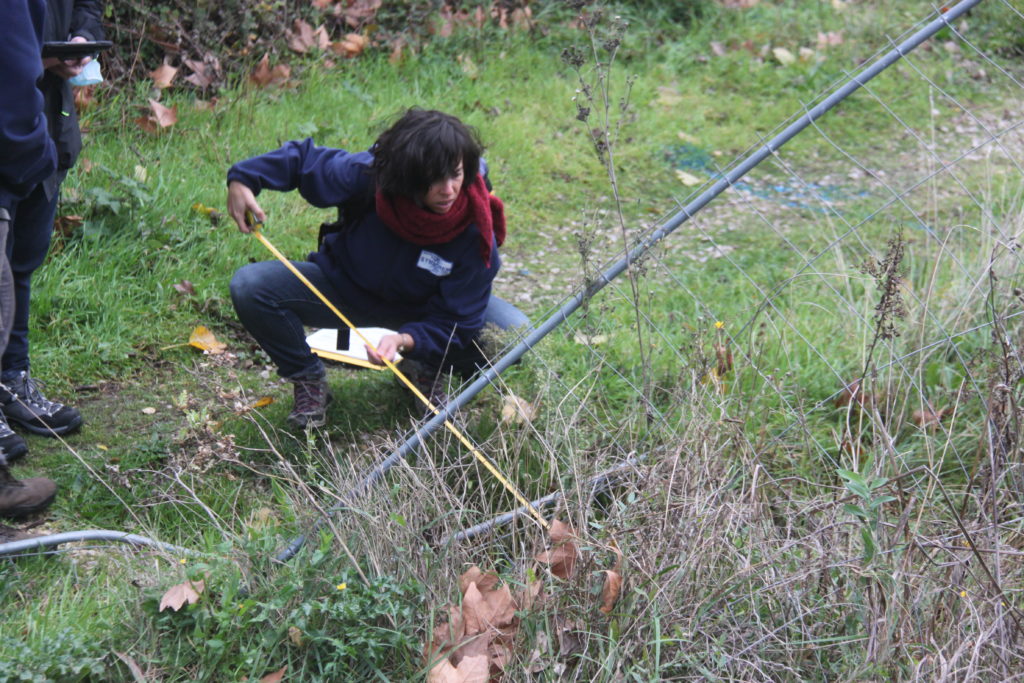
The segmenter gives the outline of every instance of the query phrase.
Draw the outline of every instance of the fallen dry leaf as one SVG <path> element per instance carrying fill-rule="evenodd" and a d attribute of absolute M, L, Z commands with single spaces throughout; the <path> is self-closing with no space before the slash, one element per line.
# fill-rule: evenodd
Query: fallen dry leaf
<path fill-rule="evenodd" d="M 787 49 L 782 47 L 772 48 L 772 53 L 776 60 L 783 66 L 792 64 L 796 61 L 796 57 Z"/>
<path fill-rule="evenodd" d="M 575 538 L 575 533 L 571 526 L 557 519 L 550 522 L 549 536 L 552 542 L 557 544 L 566 542 Z"/>
<path fill-rule="evenodd" d="M 176 123 L 178 119 L 177 114 L 177 104 L 173 107 L 169 108 L 163 105 L 154 99 L 150 99 L 149 103 L 152 110 L 152 117 L 158 126 L 165 128 L 170 126 Z"/>
<path fill-rule="evenodd" d="M 65 215 L 56 217 L 54 224 L 54 232 L 62 237 L 68 238 L 74 233 L 75 229 L 81 226 L 84 221 L 83 217 L 79 215 Z"/>
<path fill-rule="evenodd" d="M 817 37 L 817 49 L 822 50 L 834 46 L 841 45 L 844 41 L 842 31 L 829 31 L 827 32 L 818 32 Z"/>
<path fill-rule="evenodd" d="M 548 564 L 551 574 L 564 580 L 572 576 L 574 571 L 577 557 L 575 545 L 571 543 L 567 543 L 563 545 L 540 553 L 536 558 L 539 561 Z"/>
<path fill-rule="evenodd" d="M 86 86 L 76 86 L 74 89 L 74 103 L 78 111 L 82 112 L 93 107 L 96 103 L 95 94 L 96 85 L 90 85 Z"/>
<path fill-rule="evenodd" d="M 274 402 L 273 397 L 265 396 L 260 398 L 253 404 L 253 408 L 261 408 L 271 404 Z"/>
<path fill-rule="evenodd" d="M 700 178 L 678 168 L 675 172 L 677 179 L 685 186 L 689 187 L 701 184 L 703 182 Z"/>
<path fill-rule="evenodd" d="M 187 280 L 182 280 L 182 281 L 173 285 L 173 288 L 180 293 L 187 296 L 195 296 L 196 292 L 193 283 Z"/>
<path fill-rule="evenodd" d="M 329 48 L 336 54 L 348 58 L 353 58 L 361 54 L 369 42 L 367 38 L 359 34 L 354 33 L 347 34 L 342 41 L 331 43 Z"/>
<path fill-rule="evenodd" d="M 178 68 L 172 66 L 166 63 L 164 63 L 149 74 L 154 83 L 154 88 L 163 89 L 170 87 L 178 72 Z"/>
<path fill-rule="evenodd" d="M 148 415 L 153 415 L 157 413 L 156 408 L 150 407 L 145 407 L 141 409 L 141 413 Z"/>
<path fill-rule="evenodd" d="M 578 344 L 590 346 L 595 346 L 607 343 L 608 339 L 607 335 L 600 334 L 596 335 L 587 335 L 580 333 L 576 333 L 574 336 L 574 341 Z"/>
<path fill-rule="evenodd" d="M 264 676 L 260 679 L 260 683 L 279 683 L 282 681 L 287 670 L 287 665 L 278 670 Z"/>
<path fill-rule="evenodd" d="M 932 406 L 927 406 L 922 409 L 914 410 L 912 414 L 912 420 L 919 428 L 934 430 L 938 429 L 942 420 L 953 410 L 949 407 L 945 407 L 936 411 Z"/>
<path fill-rule="evenodd" d="M 373 19 L 377 11 L 381 6 L 383 0 L 349 0 L 335 6 L 336 13 L 342 13 L 348 25 L 355 28 Z"/>
<path fill-rule="evenodd" d="M 500 581 L 500 579 L 496 574 L 490 573 L 484 573 L 477 565 L 473 565 L 465 572 L 461 575 L 459 580 L 460 586 L 460 593 L 465 594 L 471 584 L 476 584 L 480 591 L 493 591 Z"/>
<path fill-rule="evenodd" d="M 397 38 L 392 43 L 392 48 L 388 60 L 391 65 L 396 65 L 400 63 L 404 56 L 404 51 L 405 43 L 403 39 Z"/>
<path fill-rule="evenodd" d="M 480 633 L 481 634 L 467 635 L 466 639 L 454 650 L 449 654 L 448 658 L 451 663 L 456 666 L 465 658 L 474 657 L 481 655 L 487 656 L 490 642 L 493 636 L 490 632 Z"/>
<path fill-rule="evenodd" d="M 288 626 L 288 637 L 290 642 L 297 647 L 301 647 L 303 643 L 303 633 L 297 626 Z"/>
<path fill-rule="evenodd" d="M 325 50 L 329 49 L 331 42 L 327 30 L 324 25 L 320 25 L 314 31 L 313 36 L 316 47 L 321 50 Z"/>
<path fill-rule="evenodd" d="M 161 129 L 171 126 L 177 122 L 177 106 L 169 108 L 161 104 L 153 99 L 149 99 L 150 112 L 143 116 L 135 119 L 135 122 L 144 130 L 150 133 L 156 133 Z"/>
<path fill-rule="evenodd" d="M 499 589 L 482 592 L 476 583 L 471 583 L 467 589 L 463 598 L 462 609 L 462 614 L 465 627 L 465 635 L 470 636 L 488 632 L 511 624 L 515 617 L 516 606 L 509 587 L 506 583 Z"/>
<path fill-rule="evenodd" d="M 548 564 L 551 574 L 562 579 L 568 579 L 573 575 L 578 555 L 578 551 L 573 541 L 574 537 L 571 527 L 558 520 L 552 520 L 550 530 L 550 536 L 553 547 L 541 553 L 535 557 L 537 561 Z"/>
<path fill-rule="evenodd" d="M 601 602 L 600 611 L 606 614 L 610 613 L 619 599 L 622 585 L 622 577 L 618 572 L 611 570 L 604 570 L 605 575 L 605 579 L 601 594 Z"/>
<path fill-rule="evenodd" d="M 269 53 L 266 53 L 257 65 L 250 77 L 249 81 L 261 87 L 266 87 L 270 85 L 277 85 L 286 82 L 290 77 L 290 67 L 281 63 L 271 68 L 269 61 Z"/>
<path fill-rule="evenodd" d="M 726 56 L 726 50 L 725 46 L 721 43 L 717 41 L 710 41 L 710 48 L 712 52 L 715 56 Z"/>
<path fill-rule="evenodd" d="M 213 333 L 203 325 L 196 326 L 190 335 L 189 344 L 192 346 L 212 355 L 223 353 L 226 349 L 227 345 L 217 340 Z"/>
<path fill-rule="evenodd" d="M 179 610 L 186 604 L 193 604 L 197 602 L 204 589 L 204 581 L 195 581 L 197 582 L 186 581 L 186 582 L 173 586 L 167 591 L 161 599 L 159 607 L 159 611 L 169 608 L 175 611 Z"/>
<path fill-rule="evenodd" d="M 486 627 L 485 603 L 482 595 L 475 583 L 471 583 L 463 596 L 462 607 L 463 620 L 465 625 L 465 631 L 466 635 L 471 636 L 477 635 L 483 632 Z"/>
<path fill-rule="evenodd" d="M 428 673 L 426 679 L 428 683 L 488 683 L 490 665 L 486 653 L 461 659 L 458 666 L 453 666 L 446 658 L 437 663 Z"/>
<path fill-rule="evenodd" d="M 296 19 L 293 24 L 293 29 L 284 31 L 286 38 L 288 47 L 295 52 L 302 54 L 308 52 L 311 48 L 316 46 L 316 40 L 313 27 L 305 21 L 300 19 Z"/>
<path fill-rule="evenodd" d="M 219 61 L 211 57 L 211 63 L 203 61 L 184 59 L 181 62 L 193 72 L 190 75 L 185 77 L 186 81 L 203 90 L 210 87 L 214 82 L 219 65 Z"/>
<path fill-rule="evenodd" d="M 535 406 L 520 397 L 510 394 L 504 398 L 501 414 L 501 423 L 506 424 L 513 423 L 518 425 L 531 423 L 536 416 L 537 412 Z"/>
<path fill-rule="evenodd" d="M 870 408 L 875 406 L 879 399 L 873 394 L 864 390 L 861 386 L 859 378 L 850 383 L 839 393 L 834 402 L 836 407 L 844 407 L 852 404 L 862 408 L 866 407 Z"/>

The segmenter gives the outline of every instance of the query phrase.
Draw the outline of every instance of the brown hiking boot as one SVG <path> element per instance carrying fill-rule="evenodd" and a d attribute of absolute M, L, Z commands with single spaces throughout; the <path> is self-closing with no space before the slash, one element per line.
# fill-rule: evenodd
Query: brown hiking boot
<path fill-rule="evenodd" d="M 400 369 L 403 373 L 422 394 L 437 408 L 445 407 L 449 399 L 445 390 L 448 377 L 436 367 L 410 359 L 403 359 Z M 412 395 L 416 407 L 424 405 L 419 397 Z M 409 389 L 405 384 L 400 382 L 403 388 Z M 427 414 L 432 414 L 428 408 Z"/>
<path fill-rule="evenodd" d="M 294 402 L 292 412 L 287 416 L 287 421 L 299 428 L 316 427 L 323 427 L 326 422 L 326 409 L 332 398 L 325 375 L 314 378 L 293 378 L 294 392 Z"/>
<path fill-rule="evenodd" d="M 13 477 L 6 466 L 0 466 L 0 517 L 12 519 L 18 519 L 45 510 L 54 500 L 56 493 L 56 485 L 52 480 L 45 478 L 33 478 L 18 480 Z"/>

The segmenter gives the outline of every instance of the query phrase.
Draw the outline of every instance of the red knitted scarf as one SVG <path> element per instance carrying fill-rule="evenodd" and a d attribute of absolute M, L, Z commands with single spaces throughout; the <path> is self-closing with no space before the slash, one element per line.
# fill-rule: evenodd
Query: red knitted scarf
<path fill-rule="evenodd" d="M 408 197 L 398 196 L 389 200 L 378 190 L 375 197 L 376 211 L 383 222 L 397 235 L 405 240 L 421 246 L 433 245 L 448 242 L 461 234 L 472 222 L 477 225 L 481 237 L 480 252 L 486 266 L 490 267 L 491 246 L 494 239 L 500 247 L 506 236 L 506 226 L 502 201 L 488 191 L 482 177 L 478 175 L 474 183 L 462 189 L 451 208 L 444 214 L 438 214 L 419 206 Z"/>

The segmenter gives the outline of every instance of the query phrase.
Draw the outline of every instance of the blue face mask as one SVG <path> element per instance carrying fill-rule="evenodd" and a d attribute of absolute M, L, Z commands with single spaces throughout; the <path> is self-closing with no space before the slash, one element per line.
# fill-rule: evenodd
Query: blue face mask
<path fill-rule="evenodd" d="M 69 84 L 76 86 L 81 86 L 94 85 L 103 82 L 99 61 L 96 58 L 87 63 L 80 74 L 70 79 Z"/>

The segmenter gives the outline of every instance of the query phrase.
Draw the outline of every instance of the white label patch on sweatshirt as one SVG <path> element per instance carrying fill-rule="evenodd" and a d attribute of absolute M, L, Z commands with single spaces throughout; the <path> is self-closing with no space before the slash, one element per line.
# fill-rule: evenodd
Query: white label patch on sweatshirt
<path fill-rule="evenodd" d="M 436 276 L 441 277 L 448 276 L 451 272 L 453 267 L 453 263 L 445 260 L 436 254 L 425 250 L 423 250 L 420 255 L 417 263 L 417 267 L 426 270 Z"/>

